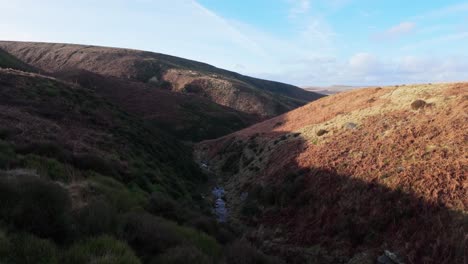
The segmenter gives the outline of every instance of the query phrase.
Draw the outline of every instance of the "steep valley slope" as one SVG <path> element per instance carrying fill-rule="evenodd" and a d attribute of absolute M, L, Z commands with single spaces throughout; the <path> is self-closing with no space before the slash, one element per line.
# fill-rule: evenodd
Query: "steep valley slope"
<path fill-rule="evenodd" d="M 196 148 L 195 158 L 223 182 L 232 221 L 252 226 L 248 237 L 265 251 L 285 257 L 288 263 L 375 263 L 385 250 L 398 256 L 405 263 L 466 263 L 468 228 L 468 172 L 468 83 L 455 83 L 362 89 L 326 97 L 285 114 L 224 137 L 199 143 Z"/>
<path fill-rule="evenodd" d="M 95 90 L 40 74 L 0 68 L 0 263 L 123 263 L 128 264 L 151 263 L 183 263 L 187 261 L 195 263 L 238 263 L 243 260 L 265 263 L 283 263 L 266 255 L 244 242 L 235 242 L 240 238 L 239 231 L 226 224 L 218 224 L 211 216 L 210 199 L 200 195 L 199 186 L 206 184 L 206 177 L 192 160 L 191 149 L 175 137 L 135 116 L 129 114 L 97 94 Z"/>
<path fill-rule="evenodd" d="M 256 115 L 262 118 L 269 118 L 286 112 L 323 96 L 319 94 L 306 91 L 295 86 L 253 78 L 217 68 L 210 65 L 167 55 L 142 51 L 81 45 L 42 43 L 14 42 L 0 41 L 0 47 L 26 63 L 50 73 L 79 69 L 107 76 L 129 79 L 151 84 L 161 88 L 200 97 L 206 98 L 218 104 L 232 108 L 245 113 Z"/>
<path fill-rule="evenodd" d="M 279 259 L 269 256 L 242 240 L 242 230 L 228 224 L 216 222 L 211 209 L 213 202 L 205 191 L 209 179 L 192 160 L 192 147 L 181 140 L 193 141 L 221 136 L 257 121 L 257 117 L 199 98 L 160 89 L 145 83 L 75 69 L 50 73 L 33 67 L 0 49 L 0 263 L 111 263 L 137 264 L 142 263 L 221 263 L 232 264 L 241 262 L 282 263 Z"/>

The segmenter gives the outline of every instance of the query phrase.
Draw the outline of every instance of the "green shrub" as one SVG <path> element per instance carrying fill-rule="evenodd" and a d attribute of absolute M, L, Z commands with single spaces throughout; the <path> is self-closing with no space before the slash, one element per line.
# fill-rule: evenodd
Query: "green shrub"
<path fill-rule="evenodd" d="M 196 248 L 192 246 L 179 246 L 168 250 L 168 251 L 163 254 L 155 259 L 150 263 L 157 264 L 184 264 L 188 263 L 193 264 L 205 264 L 214 262 L 210 258 L 201 252 Z"/>
<path fill-rule="evenodd" d="M 90 154 L 81 154 L 74 156 L 73 161 L 74 166 L 82 170 L 89 170 L 94 171 L 103 175 L 112 176 L 116 177 L 119 175 L 118 170 L 115 166 L 105 159 L 96 155 Z"/>
<path fill-rule="evenodd" d="M 5 263 L 37 264 L 51 264 L 58 263 L 58 257 L 56 246 L 51 242 L 47 240 L 37 238 L 37 237 L 27 234 L 22 234 L 20 235 L 16 235 L 11 238 L 8 249 Z"/>
<path fill-rule="evenodd" d="M 221 247 L 214 238 L 210 236 L 203 232 L 201 232 L 192 228 L 187 227 L 178 225 L 174 223 L 168 222 L 167 224 L 172 227 L 173 230 L 178 234 L 183 237 L 183 240 L 185 243 L 193 245 L 206 255 L 211 257 L 216 258 L 220 257 L 222 253 L 222 249 Z"/>
<path fill-rule="evenodd" d="M 170 218 L 171 215 L 174 214 L 175 209 L 178 205 L 175 201 L 166 195 L 162 193 L 158 192 L 153 192 L 150 197 L 148 207 L 148 211 L 153 214 L 162 216 Z"/>
<path fill-rule="evenodd" d="M 137 251 L 139 255 L 145 256 L 149 256 L 162 253 L 168 249 L 183 243 L 183 237 L 175 231 L 172 225 L 162 219 L 146 213 L 130 213 L 124 217 L 122 228 L 122 237 Z"/>
<path fill-rule="evenodd" d="M 86 236 L 96 236 L 106 234 L 112 234 L 116 232 L 117 222 L 117 217 L 115 209 L 106 201 L 102 199 L 98 199 L 89 203 L 88 205 L 80 210 L 77 217 L 78 227 L 81 235 Z"/>
<path fill-rule="evenodd" d="M 148 257 L 155 254 L 160 254 L 173 247 L 183 245 L 187 245 L 195 247 L 206 255 L 217 259 L 221 254 L 221 247 L 213 237 L 189 227 L 181 226 L 174 222 L 145 213 L 130 213 L 124 218 L 124 222 L 122 226 L 122 237 L 142 256 Z"/>
<path fill-rule="evenodd" d="M 71 175 L 72 175 L 73 168 L 67 166 L 54 159 L 42 157 L 35 155 L 28 155 L 22 158 L 20 162 L 22 166 L 26 168 L 35 169 L 41 176 L 45 177 L 49 177 L 52 181 L 70 182 L 72 179 Z"/>
<path fill-rule="evenodd" d="M 124 213 L 129 211 L 133 209 L 141 207 L 142 201 L 146 199 L 143 196 L 142 198 L 140 193 L 131 192 L 125 185 L 118 181 L 112 178 L 103 176 L 96 174 L 91 174 L 89 181 L 91 187 L 94 192 L 103 195 L 109 203 L 111 207 L 115 208 L 118 213 Z"/>
<path fill-rule="evenodd" d="M 127 244 L 109 236 L 101 236 L 101 237 L 89 239 L 78 243 L 72 246 L 63 256 L 62 263 L 73 264 L 91 263 L 96 264 L 136 264 L 141 263 L 132 250 Z"/>
<path fill-rule="evenodd" d="M 13 178 L 6 178 L 0 179 L 0 197 L 1 217 L 5 222 L 10 224 L 21 230 L 30 232 L 40 237 L 51 238 L 60 241 L 64 240 L 68 237 L 70 229 L 70 223 L 69 212 L 71 202 L 67 191 L 57 184 L 34 177 L 28 176 Z"/>
<path fill-rule="evenodd" d="M 218 224 L 214 218 L 202 215 L 198 215 L 200 216 L 194 216 L 194 217 L 189 223 L 189 225 L 200 231 L 204 232 L 209 235 L 212 236 L 216 236 L 218 232 Z"/>

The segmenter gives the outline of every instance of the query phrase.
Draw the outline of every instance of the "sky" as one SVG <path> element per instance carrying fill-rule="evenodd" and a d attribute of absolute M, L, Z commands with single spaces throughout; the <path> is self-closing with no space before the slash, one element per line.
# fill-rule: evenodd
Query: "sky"
<path fill-rule="evenodd" d="M 100 0 L 0 0 L 0 40 L 14 40 L 86 44 L 139 49 L 163 53 L 205 62 L 215 66 L 248 75 L 304 86 L 355 85 L 355 86 L 439 82 L 468 81 L 468 1 L 448 0 L 402 1 L 364 0 Z"/>

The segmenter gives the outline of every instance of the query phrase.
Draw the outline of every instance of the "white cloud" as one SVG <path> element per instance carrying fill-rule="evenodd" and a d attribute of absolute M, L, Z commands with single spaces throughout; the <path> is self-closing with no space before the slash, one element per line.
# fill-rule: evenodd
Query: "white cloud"
<path fill-rule="evenodd" d="M 388 29 L 383 32 L 379 33 L 374 36 L 374 39 L 382 40 L 386 40 L 398 38 L 402 36 L 410 33 L 416 28 L 416 24 L 413 22 L 401 22 L 401 23 L 392 27 Z"/>
<path fill-rule="evenodd" d="M 78 1 L 66 0 L 18 0 L 12 1 L 0 0 L 2 11 L 0 18 L 0 38 L 7 39 L 79 43 L 133 48 L 160 52 L 210 63 L 218 67 L 237 71 L 241 73 L 301 85 L 325 85 L 329 84 L 376 85 L 416 82 L 452 81 L 464 79 L 468 80 L 468 58 L 464 56 L 418 56 L 422 46 L 428 49 L 448 43 L 458 43 L 463 47 L 463 41 L 468 38 L 468 31 L 456 32 L 417 42 L 412 40 L 412 46 L 384 50 L 394 52 L 386 57 L 380 51 L 359 43 L 343 51 L 349 43 L 334 31 L 333 26 L 328 23 L 326 15 L 318 14 L 322 8 L 325 12 L 334 6 L 346 5 L 349 1 L 338 0 L 330 2 L 290 0 L 292 11 L 298 16 L 290 22 L 288 34 L 273 34 L 252 25 L 237 21 L 229 20 L 204 7 L 194 0 L 140 0 L 137 6 L 133 0 L 103 0 L 99 1 L 85 0 Z M 387 40 L 415 32 L 416 22 L 419 28 L 423 23 L 418 20 L 408 20 L 388 29 L 381 33 Z M 351 49 L 357 46 L 365 52 L 357 53 Z M 441 13 L 455 12 L 453 8 Z M 445 33 L 443 28 L 436 33 Z"/>
<path fill-rule="evenodd" d="M 364 53 L 358 53 L 352 56 L 349 60 L 349 65 L 351 69 L 357 71 L 357 72 L 366 73 L 371 72 L 380 67 L 380 63 L 377 57 L 369 53 L 366 53 L 362 52 Z"/>
<path fill-rule="evenodd" d="M 291 5 L 290 12 L 290 17 L 294 17 L 293 18 L 299 15 L 307 13 L 310 10 L 311 6 L 311 0 L 287 0 L 289 1 Z"/>

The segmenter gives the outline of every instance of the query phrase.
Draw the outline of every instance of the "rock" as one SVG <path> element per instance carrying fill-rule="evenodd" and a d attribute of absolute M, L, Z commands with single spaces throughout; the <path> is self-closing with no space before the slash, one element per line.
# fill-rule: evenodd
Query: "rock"
<path fill-rule="evenodd" d="M 385 250 L 383 255 L 379 256 L 377 260 L 378 263 L 381 264 L 404 264 L 402 258 L 395 253 L 392 252 L 388 250 Z"/>
<path fill-rule="evenodd" d="M 425 101 L 421 100 L 417 100 L 415 101 L 411 104 L 411 108 L 414 110 L 418 110 L 423 108 L 426 107 L 427 103 Z"/>
<path fill-rule="evenodd" d="M 358 254 L 357 254 L 346 264 L 374 264 L 375 262 L 375 255 L 368 252 L 363 252 Z"/>
<path fill-rule="evenodd" d="M 317 131 L 317 136 L 322 136 L 330 132 L 328 131 L 323 129 L 319 129 L 321 130 Z"/>
<path fill-rule="evenodd" d="M 384 252 L 387 257 L 391 259 L 394 263 L 399 264 L 404 264 L 404 263 L 401 257 L 399 256 L 395 253 L 393 253 L 387 250 L 384 251 Z"/>
<path fill-rule="evenodd" d="M 349 122 L 345 124 L 344 127 L 344 128 L 348 129 L 352 129 L 353 130 L 357 129 L 358 125 L 354 123 L 350 122 Z"/>
<path fill-rule="evenodd" d="M 377 262 L 380 264 L 395 264 L 392 260 L 385 255 L 382 255 L 378 257 Z"/>

